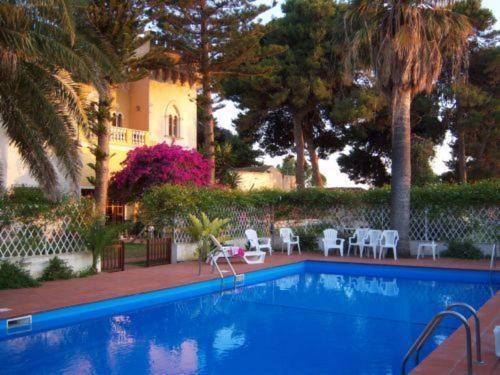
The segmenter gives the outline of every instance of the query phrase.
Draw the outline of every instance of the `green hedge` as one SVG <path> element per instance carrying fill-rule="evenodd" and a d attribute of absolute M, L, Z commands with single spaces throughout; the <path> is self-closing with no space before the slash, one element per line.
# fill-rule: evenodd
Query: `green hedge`
<path fill-rule="evenodd" d="M 163 185 L 151 189 L 142 197 L 140 214 L 141 220 L 145 223 L 154 223 L 173 224 L 169 221 L 177 215 L 182 215 L 189 212 L 202 211 L 209 213 L 224 207 L 251 208 L 270 206 L 283 210 L 301 208 L 327 208 L 335 205 L 390 204 L 390 191 L 389 187 L 366 190 L 356 189 L 303 189 L 286 192 L 274 190 L 266 190 L 245 192 L 237 190 L 232 190 Z M 464 207 L 479 205 L 500 205 L 500 179 L 473 184 L 454 185 L 448 184 L 438 184 L 421 187 L 414 187 L 411 193 L 412 207 L 417 208 L 429 207 L 433 208 Z"/>
<path fill-rule="evenodd" d="M 7 193 L 0 196 L 0 226 L 9 224 L 12 222 L 26 222 L 31 223 L 35 221 L 51 221 L 62 217 L 66 217 L 70 218 L 76 216 L 87 219 L 92 215 L 93 209 L 93 201 L 88 198 L 83 198 L 78 201 L 70 197 L 65 197 L 58 201 L 49 201 L 38 187 L 14 187 Z"/>

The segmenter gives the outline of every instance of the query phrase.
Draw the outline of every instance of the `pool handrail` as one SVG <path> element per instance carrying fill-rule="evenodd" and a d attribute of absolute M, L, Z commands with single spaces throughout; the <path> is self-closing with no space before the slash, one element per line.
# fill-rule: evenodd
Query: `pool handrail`
<path fill-rule="evenodd" d="M 466 340 L 467 362 L 467 375 L 473 375 L 472 364 L 471 335 L 471 330 L 467 320 L 463 315 L 455 311 L 448 310 L 444 310 L 435 315 L 408 351 L 403 360 L 401 367 L 401 374 L 406 375 L 406 365 L 409 359 L 414 352 L 420 349 L 434 330 L 445 316 L 456 317 L 462 324 L 466 331 Z M 419 359 L 417 355 L 416 360 L 417 366 Z"/>
<path fill-rule="evenodd" d="M 471 305 L 461 302 L 453 303 L 447 306 L 446 310 L 451 310 L 455 308 L 462 308 L 468 310 L 472 315 L 474 319 L 475 323 L 475 336 L 476 358 L 476 364 L 482 364 L 486 363 L 482 360 L 481 347 L 481 336 L 480 321 L 476 311 Z"/>
<path fill-rule="evenodd" d="M 493 278 L 493 272 L 495 271 L 496 267 L 496 256 L 497 258 L 496 251 L 496 243 L 494 243 L 492 249 L 490 262 L 489 271 L 489 281 L 491 285 Z"/>

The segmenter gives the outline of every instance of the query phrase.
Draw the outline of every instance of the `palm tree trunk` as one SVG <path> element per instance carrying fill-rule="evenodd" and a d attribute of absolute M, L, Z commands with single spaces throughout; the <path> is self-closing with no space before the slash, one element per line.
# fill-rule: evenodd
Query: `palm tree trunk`
<path fill-rule="evenodd" d="M 305 149 L 303 129 L 302 130 L 303 114 L 298 114 L 293 116 L 293 129 L 294 137 L 296 152 L 296 166 L 295 170 L 296 176 L 296 183 L 298 188 L 305 188 L 305 154 L 304 149 Z"/>
<path fill-rule="evenodd" d="M 95 172 L 96 176 L 95 181 L 95 199 L 97 212 L 105 218 L 108 198 L 109 174 L 109 163 L 110 153 L 109 149 L 110 135 L 110 120 L 109 122 L 111 103 L 111 87 L 107 83 L 99 95 L 97 127 L 96 136 L 97 134 L 97 146 L 95 150 L 96 163 L 95 166 Z"/>
<path fill-rule="evenodd" d="M 397 230 L 399 234 L 399 246 L 402 255 L 410 255 L 409 231 L 410 221 L 410 199 L 411 177 L 411 129 L 410 120 L 411 98 L 411 92 L 407 90 L 393 89 L 392 98 L 392 166 L 391 189 L 391 228 Z"/>
<path fill-rule="evenodd" d="M 318 157 L 314 143 L 312 135 L 310 131 L 305 131 L 304 134 L 310 161 L 312 169 L 312 174 L 313 182 L 314 186 L 322 188 L 323 186 L 323 180 L 320 172 L 319 165 Z"/>
<path fill-rule="evenodd" d="M 467 183 L 466 157 L 465 152 L 465 135 L 463 130 L 461 130 L 457 133 L 458 153 L 458 179 L 460 183 Z"/>

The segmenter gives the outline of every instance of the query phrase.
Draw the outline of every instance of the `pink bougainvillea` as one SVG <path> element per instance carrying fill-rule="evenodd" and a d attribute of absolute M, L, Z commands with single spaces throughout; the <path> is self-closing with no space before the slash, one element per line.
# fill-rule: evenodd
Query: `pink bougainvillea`
<path fill-rule="evenodd" d="M 110 186 L 110 199 L 122 202 L 129 202 L 137 199 L 151 186 L 163 184 L 206 186 L 210 185 L 211 162 L 203 157 L 197 150 L 189 150 L 179 146 L 162 143 L 154 146 L 145 146 L 136 148 L 128 153 L 127 158 L 122 162 L 123 168 L 112 176 Z"/>

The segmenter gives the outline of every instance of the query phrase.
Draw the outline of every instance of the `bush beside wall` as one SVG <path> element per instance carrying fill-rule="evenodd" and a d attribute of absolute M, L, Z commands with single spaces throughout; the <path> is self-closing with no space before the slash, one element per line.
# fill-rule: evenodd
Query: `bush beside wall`
<path fill-rule="evenodd" d="M 67 262 L 57 257 L 53 257 L 49 262 L 49 265 L 45 268 L 41 277 L 40 276 L 40 281 L 49 281 L 70 279 L 76 276 L 74 272 L 67 264 Z"/>
<path fill-rule="evenodd" d="M 0 264 L 0 289 L 14 289 L 34 287 L 38 287 L 40 284 L 38 281 L 31 277 L 28 271 L 22 268 L 19 264 L 6 261 L 2 261 Z"/>
<path fill-rule="evenodd" d="M 202 211 L 209 213 L 220 211 L 221 207 L 248 208 L 255 208 L 273 206 L 277 212 L 277 216 L 285 216 L 288 210 L 300 209 L 327 208 L 337 205 L 367 205 L 390 204 L 390 191 L 388 187 L 367 190 L 355 189 L 301 189 L 288 192 L 272 190 L 251 191 L 247 192 L 212 188 L 183 187 L 167 185 L 153 187 L 143 196 L 140 206 L 140 218 L 143 223 L 153 224 L 170 225 L 173 217 L 191 212 Z M 500 204 L 500 180 L 493 180 L 472 184 L 438 184 L 411 188 L 412 208 L 430 208 L 435 209 L 455 207 L 460 208 L 483 205 L 489 206 Z"/>
<path fill-rule="evenodd" d="M 483 258 L 483 253 L 470 241 L 451 241 L 448 246 L 448 249 L 440 254 L 444 257 L 456 258 L 465 259 L 479 259 Z"/>

